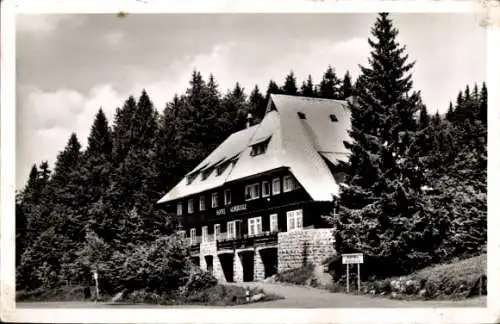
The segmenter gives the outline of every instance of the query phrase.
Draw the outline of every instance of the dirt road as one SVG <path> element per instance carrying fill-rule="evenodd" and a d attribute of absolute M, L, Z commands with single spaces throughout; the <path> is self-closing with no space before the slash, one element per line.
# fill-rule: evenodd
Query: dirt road
<path fill-rule="evenodd" d="M 258 308 L 262 307 L 291 308 L 314 308 L 375 307 L 486 307 L 486 297 L 469 299 L 462 301 L 406 301 L 387 299 L 389 298 L 363 296 L 340 293 L 333 293 L 323 290 L 309 287 L 290 285 L 255 282 L 242 284 L 243 286 L 256 287 L 261 288 L 268 293 L 272 293 L 286 297 L 283 299 L 274 301 L 243 305 L 237 307 L 253 307 Z"/>
<path fill-rule="evenodd" d="M 352 295 L 341 293 L 331 293 L 324 290 L 301 286 L 288 285 L 257 282 L 248 283 L 238 284 L 243 286 L 263 288 L 266 292 L 283 296 L 285 299 L 277 300 L 269 302 L 262 302 L 237 306 L 235 307 L 268 308 L 339 308 L 362 307 L 467 307 L 486 307 L 486 297 L 474 298 L 461 301 L 408 301 L 392 300 L 387 298 Z M 138 308 L 156 308 L 160 307 L 179 308 L 185 308 L 200 307 L 191 305 L 179 306 L 141 305 L 110 305 L 103 303 L 81 302 L 27 302 L 16 304 L 20 308 L 56 308 L 60 307 L 75 308 L 129 307 Z"/>

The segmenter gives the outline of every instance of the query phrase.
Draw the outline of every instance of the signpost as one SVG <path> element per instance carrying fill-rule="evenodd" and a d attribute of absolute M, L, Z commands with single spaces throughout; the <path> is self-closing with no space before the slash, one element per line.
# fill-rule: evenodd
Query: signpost
<path fill-rule="evenodd" d="M 360 290 L 360 266 L 363 262 L 363 254 L 361 253 L 353 253 L 349 254 L 342 254 L 342 264 L 346 264 L 347 274 L 347 279 L 346 292 L 349 292 L 350 287 L 349 282 L 350 278 L 349 277 L 349 269 L 351 264 L 357 264 L 357 281 L 358 293 Z"/>
<path fill-rule="evenodd" d="M 95 281 L 96 289 L 96 303 L 99 299 L 99 292 L 98 279 L 98 275 L 97 271 L 93 271 L 93 277 Z"/>

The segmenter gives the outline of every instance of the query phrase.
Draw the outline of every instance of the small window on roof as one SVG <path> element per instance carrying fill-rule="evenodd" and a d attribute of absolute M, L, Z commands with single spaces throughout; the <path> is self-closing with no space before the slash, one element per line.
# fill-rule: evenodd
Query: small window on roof
<path fill-rule="evenodd" d="M 306 119 L 306 115 L 304 113 L 300 112 L 297 113 L 300 119 Z"/>
<path fill-rule="evenodd" d="M 338 120 L 338 119 L 334 114 L 330 114 L 330 118 L 332 122 L 337 122 Z"/>

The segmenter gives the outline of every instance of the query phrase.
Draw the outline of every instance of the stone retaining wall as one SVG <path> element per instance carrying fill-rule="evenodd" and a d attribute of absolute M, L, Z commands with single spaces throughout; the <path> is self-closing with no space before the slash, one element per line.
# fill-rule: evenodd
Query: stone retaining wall
<path fill-rule="evenodd" d="M 306 229 L 304 230 L 278 233 L 278 272 L 300 267 L 307 263 L 311 263 L 319 266 L 326 258 L 335 255 L 333 231 L 332 229 Z"/>
<path fill-rule="evenodd" d="M 208 256 L 212 256 L 213 260 L 213 274 L 216 279 L 221 283 L 225 283 L 226 279 L 224 274 L 220 260 L 217 253 L 217 245 L 215 241 L 211 242 L 204 242 L 200 243 L 200 268 L 206 271 L 207 269 L 207 265 L 205 257 Z"/>

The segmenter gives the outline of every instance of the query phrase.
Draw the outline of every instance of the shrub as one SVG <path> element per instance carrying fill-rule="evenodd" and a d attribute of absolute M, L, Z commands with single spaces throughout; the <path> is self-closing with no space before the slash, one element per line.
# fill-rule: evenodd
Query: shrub
<path fill-rule="evenodd" d="M 186 294 L 195 291 L 201 290 L 213 287 L 213 286 L 217 285 L 217 279 L 210 273 L 206 271 L 201 270 L 200 268 L 196 268 L 190 275 L 188 280 L 186 284 L 183 288 Z"/>
<path fill-rule="evenodd" d="M 177 237 L 172 236 L 158 239 L 151 244 L 145 244 L 135 247 L 120 269 L 121 286 L 128 290 L 145 290 L 161 294 L 171 292 L 182 286 L 188 281 L 189 275 L 189 262 L 187 248 Z"/>

